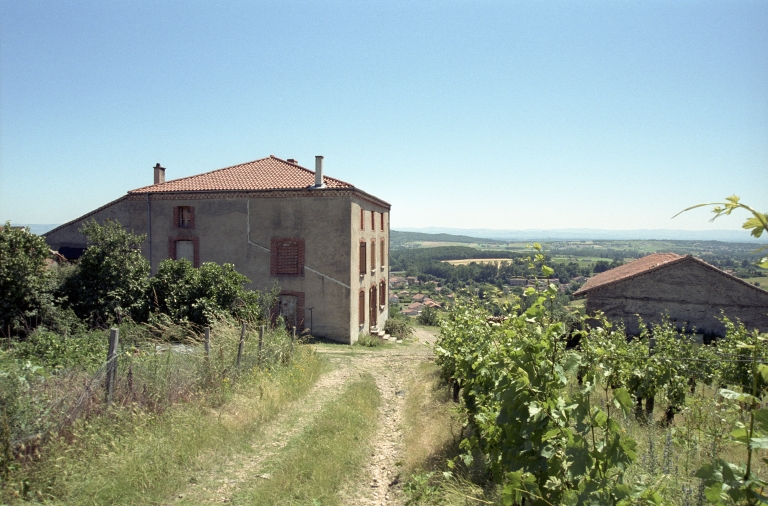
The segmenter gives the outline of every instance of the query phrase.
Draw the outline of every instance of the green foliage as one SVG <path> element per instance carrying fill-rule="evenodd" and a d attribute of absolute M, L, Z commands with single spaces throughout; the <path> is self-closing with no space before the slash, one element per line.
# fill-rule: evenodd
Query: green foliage
<path fill-rule="evenodd" d="M 700 204 L 689 207 L 674 216 L 693 209 L 703 207 L 713 206 L 712 212 L 716 215 L 709 221 L 713 221 L 718 218 L 725 215 L 730 215 L 734 210 L 742 209 L 747 211 L 752 214 L 752 217 L 747 219 L 742 226 L 743 229 L 751 231 L 751 235 L 756 238 L 760 238 L 762 234 L 768 227 L 768 214 L 762 213 L 751 207 L 740 202 L 740 197 L 733 195 L 726 198 L 724 202 L 720 202 Z M 758 266 L 764 269 L 768 269 L 768 257 L 764 257 L 758 262 Z M 764 246 L 757 251 L 765 250 L 768 246 Z"/>
<path fill-rule="evenodd" d="M 29 232 L 29 229 L 12 229 L 9 221 L 0 230 L 0 295 L 0 322 L 2 334 L 6 334 L 9 325 L 14 333 L 25 332 L 36 326 L 44 316 L 50 315 L 53 298 L 51 292 L 51 278 L 46 267 L 46 261 L 50 256 L 50 250 L 44 239 Z"/>
<path fill-rule="evenodd" d="M 18 467 L 14 459 L 13 450 L 20 434 L 34 433 L 44 428 L 47 403 L 47 399 L 42 396 L 32 396 L 26 395 L 34 385 L 40 383 L 43 379 L 43 369 L 29 362 L 16 359 L 8 352 L 0 351 L 0 490 L 12 471 Z"/>
<path fill-rule="evenodd" d="M 89 245 L 80 259 L 77 273 L 70 278 L 65 286 L 65 292 L 74 311 L 93 326 L 101 326 L 112 320 L 120 321 L 126 317 L 139 321 L 145 318 L 147 307 L 145 296 L 150 268 L 149 263 L 142 255 L 140 248 L 146 236 L 139 236 L 125 230 L 119 222 L 108 220 L 101 226 L 93 220 L 83 226 L 80 231 L 88 238 Z"/>
<path fill-rule="evenodd" d="M 373 336 L 369 334 L 361 334 L 355 344 L 360 346 L 369 347 L 378 347 L 383 345 L 383 341 L 376 336 Z"/>
<path fill-rule="evenodd" d="M 62 335 L 41 327 L 31 333 L 28 338 L 16 344 L 13 349 L 14 356 L 42 366 L 49 370 L 58 369 L 76 369 L 92 370 L 103 364 L 107 351 L 107 339 L 102 331 L 83 332 L 72 335 Z"/>
<path fill-rule="evenodd" d="M 250 282 L 245 276 L 237 272 L 232 264 L 218 264 L 206 261 L 200 268 L 194 268 L 188 260 L 164 260 L 159 266 L 157 274 L 150 280 L 148 292 L 153 311 L 167 315 L 175 322 L 187 321 L 201 325 L 206 325 L 213 321 L 230 315 L 241 321 L 249 321 L 254 322 L 265 318 L 266 311 L 274 305 L 278 288 L 265 293 L 245 289 L 243 285 Z"/>
<path fill-rule="evenodd" d="M 523 500 L 538 504 L 614 503 L 631 495 L 634 491 L 622 482 L 622 471 L 636 460 L 636 442 L 624 433 L 615 418 L 631 411 L 633 401 L 625 389 L 615 389 L 605 410 L 591 401 L 596 384 L 586 383 L 573 394 L 568 387 L 573 375 L 583 363 L 580 355 L 565 350 L 566 325 L 551 318 L 548 308 L 557 291 L 550 286 L 524 311 L 519 305 L 509 309 L 506 318 L 500 321 L 490 318 L 490 312 L 478 301 L 460 302 L 447 318 L 435 348 L 444 376 L 457 382 L 462 388 L 464 403 L 475 434 L 461 442 L 465 451 L 464 464 L 471 464 L 471 451 L 478 447 L 486 457 L 489 470 L 496 481 L 502 484 L 503 504 L 521 504 Z"/>
<path fill-rule="evenodd" d="M 410 320 L 399 313 L 393 313 L 391 308 L 390 311 L 390 317 L 386 322 L 383 329 L 385 332 L 398 339 L 407 339 L 411 337 L 413 333 L 413 328 L 411 325 Z"/>
<path fill-rule="evenodd" d="M 418 323 L 429 326 L 438 326 L 440 323 L 440 319 L 438 310 L 430 306 L 424 306 L 421 312 L 417 318 Z"/>

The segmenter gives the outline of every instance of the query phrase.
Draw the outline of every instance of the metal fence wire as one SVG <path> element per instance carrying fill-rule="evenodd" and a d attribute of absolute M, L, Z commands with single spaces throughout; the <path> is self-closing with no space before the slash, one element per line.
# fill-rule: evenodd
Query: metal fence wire
<path fill-rule="evenodd" d="M 240 328 L 221 324 L 203 329 L 202 343 L 187 343 L 147 342 L 140 345 L 120 346 L 118 329 L 110 330 L 110 351 L 104 364 L 92 375 L 76 371 L 60 371 L 52 375 L 24 378 L 23 370 L 16 382 L 17 391 L 12 400 L 0 405 L 0 427 L 0 444 L 8 444 L 18 453 L 24 453 L 26 447 L 42 442 L 48 435 L 61 433 L 78 420 L 107 412 L 111 406 L 134 406 L 140 409 L 161 412 L 171 405 L 228 388 L 244 373 L 259 369 L 268 369 L 290 362 L 293 356 L 295 335 L 284 330 L 262 326 L 251 328 L 244 324 Z"/>

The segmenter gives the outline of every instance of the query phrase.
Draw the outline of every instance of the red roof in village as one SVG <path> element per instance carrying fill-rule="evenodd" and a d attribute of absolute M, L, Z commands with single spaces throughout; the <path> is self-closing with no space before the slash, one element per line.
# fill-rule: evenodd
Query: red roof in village
<path fill-rule="evenodd" d="M 294 163 L 289 162 L 270 155 L 269 157 L 193 176 L 178 179 L 133 190 L 127 193 L 131 194 L 173 192 L 226 191 L 245 191 L 299 189 L 305 189 L 315 184 L 315 173 Z M 355 188 L 351 184 L 332 178 L 324 176 L 323 181 L 328 188 Z"/>
<path fill-rule="evenodd" d="M 574 293 L 574 296 L 582 295 L 588 291 L 634 277 L 648 272 L 683 258 L 682 256 L 674 253 L 654 253 L 646 256 L 626 264 L 598 274 L 589 279 L 578 291 Z"/>

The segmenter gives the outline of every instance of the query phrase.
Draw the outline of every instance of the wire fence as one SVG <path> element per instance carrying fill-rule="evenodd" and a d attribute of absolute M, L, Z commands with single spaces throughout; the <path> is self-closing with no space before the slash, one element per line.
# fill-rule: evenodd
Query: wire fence
<path fill-rule="evenodd" d="M 107 412 L 111 406 L 131 406 L 160 413 L 170 406 L 203 395 L 216 395 L 230 388 L 241 374 L 258 369 L 267 369 L 291 362 L 295 349 L 296 334 L 262 325 L 252 328 L 245 324 L 239 327 L 229 324 L 217 324 L 212 327 L 205 327 L 196 339 L 173 343 L 149 340 L 139 343 L 121 343 L 118 329 L 110 329 L 109 350 L 105 361 L 95 373 L 89 375 L 83 371 L 60 371 L 50 375 L 37 374 L 37 369 L 28 362 L 15 371 L 0 371 L 4 380 L 0 386 L 10 390 L 0 394 L 0 446 L 10 448 L 16 455 L 29 453 L 50 435 L 61 433 L 78 420 Z"/>

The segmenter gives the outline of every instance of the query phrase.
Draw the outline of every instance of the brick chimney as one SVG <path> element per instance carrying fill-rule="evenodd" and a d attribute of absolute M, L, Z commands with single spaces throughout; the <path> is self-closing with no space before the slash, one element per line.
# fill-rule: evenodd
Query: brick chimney
<path fill-rule="evenodd" d="M 154 168 L 154 184 L 160 184 L 165 182 L 165 168 L 161 167 L 159 163 L 158 162 Z"/>

